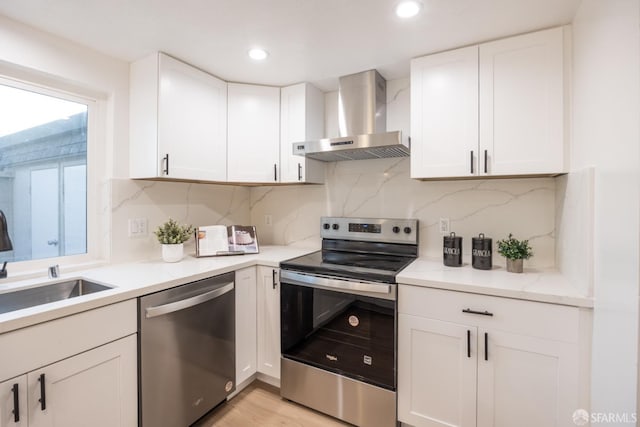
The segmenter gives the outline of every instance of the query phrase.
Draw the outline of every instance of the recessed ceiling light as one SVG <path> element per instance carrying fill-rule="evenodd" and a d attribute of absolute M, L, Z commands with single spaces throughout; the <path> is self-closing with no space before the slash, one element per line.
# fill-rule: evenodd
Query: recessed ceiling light
<path fill-rule="evenodd" d="M 248 51 L 248 53 L 249 57 L 255 60 L 263 60 L 268 56 L 268 52 L 263 49 L 259 48 L 253 48 Z"/>
<path fill-rule="evenodd" d="M 405 0 L 398 3 L 395 9 L 396 15 L 401 18 L 409 18 L 414 16 L 418 14 L 422 7 L 422 3 L 418 1 L 414 0 Z"/>

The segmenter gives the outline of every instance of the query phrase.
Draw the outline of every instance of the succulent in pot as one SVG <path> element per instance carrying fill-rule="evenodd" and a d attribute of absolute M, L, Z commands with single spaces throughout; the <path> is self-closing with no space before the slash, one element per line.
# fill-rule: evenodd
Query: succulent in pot
<path fill-rule="evenodd" d="M 528 240 L 519 240 L 514 238 L 511 232 L 506 239 L 497 241 L 498 251 L 500 255 L 504 256 L 507 260 L 507 271 L 517 273 L 523 273 L 523 260 L 531 258 L 533 256 L 533 252 Z"/>
<path fill-rule="evenodd" d="M 171 218 L 168 221 L 158 227 L 154 233 L 159 241 L 162 245 L 162 257 L 165 262 L 175 262 L 179 261 L 183 258 L 184 250 L 183 243 L 187 241 L 190 238 L 194 231 L 194 227 L 191 225 L 181 225 Z"/>

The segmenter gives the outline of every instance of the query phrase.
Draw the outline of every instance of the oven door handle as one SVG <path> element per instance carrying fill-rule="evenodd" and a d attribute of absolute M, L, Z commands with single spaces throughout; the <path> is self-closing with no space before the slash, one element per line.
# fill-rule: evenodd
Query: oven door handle
<path fill-rule="evenodd" d="M 171 313 L 195 306 L 219 297 L 233 290 L 234 288 L 234 282 L 230 282 L 230 283 L 211 291 L 197 295 L 193 297 L 162 305 L 146 308 L 145 313 L 147 318 L 151 318 Z"/>
<path fill-rule="evenodd" d="M 286 280 L 305 286 L 329 288 L 337 290 L 379 294 L 389 295 L 392 294 L 392 285 L 381 283 L 348 281 L 318 276 L 314 276 L 283 270 L 281 270 L 280 281 L 285 282 Z"/>

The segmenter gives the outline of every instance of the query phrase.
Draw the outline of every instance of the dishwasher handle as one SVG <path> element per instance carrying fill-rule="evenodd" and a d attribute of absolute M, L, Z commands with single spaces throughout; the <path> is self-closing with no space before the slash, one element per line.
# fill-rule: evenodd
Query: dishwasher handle
<path fill-rule="evenodd" d="M 151 318 L 171 313 L 195 306 L 219 297 L 233 290 L 234 288 L 234 281 L 227 284 L 214 290 L 182 300 L 158 306 L 150 307 L 146 308 L 145 312 L 146 318 Z"/>

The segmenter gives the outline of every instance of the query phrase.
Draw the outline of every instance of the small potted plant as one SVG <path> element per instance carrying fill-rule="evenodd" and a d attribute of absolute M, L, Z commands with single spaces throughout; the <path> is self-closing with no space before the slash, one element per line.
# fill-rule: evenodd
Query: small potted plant
<path fill-rule="evenodd" d="M 523 273 L 523 260 L 531 258 L 533 255 L 532 249 L 527 239 L 522 241 L 515 239 L 511 233 L 510 233 L 507 239 L 497 241 L 498 251 L 500 255 L 504 256 L 507 260 L 507 271 L 515 273 Z"/>
<path fill-rule="evenodd" d="M 158 227 L 154 233 L 162 245 L 162 257 L 165 262 L 179 262 L 183 257 L 184 250 L 183 243 L 190 238 L 194 231 L 194 227 L 191 225 L 180 225 L 174 220 L 170 218 L 167 222 Z"/>

